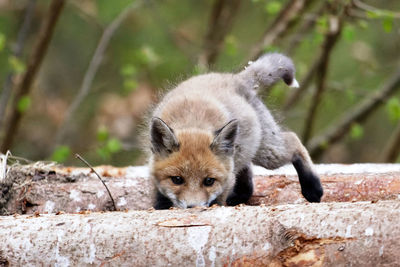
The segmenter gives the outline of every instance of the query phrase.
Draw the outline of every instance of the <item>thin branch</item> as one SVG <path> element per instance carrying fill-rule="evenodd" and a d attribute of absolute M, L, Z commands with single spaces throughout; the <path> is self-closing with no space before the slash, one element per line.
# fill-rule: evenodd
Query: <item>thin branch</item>
<path fill-rule="evenodd" d="M 16 44 L 12 48 L 12 55 L 17 58 L 21 58 L 23 49 L 25 42 L 27 36 L 30 30 L 32 23 L 33 14 L 35 10 L 36 0 L 30 0 L 27 5 L 23 21 L 20 30 L 19 30 Z M 4 84 L 0 99 L 0 129 L 3 129 L 3 125 L 5 118 L 6 110 L 9 99 L 11 95 L 13 83 L 13 78 L 15 74 L 12 72 L 8 74 Z"/>
<path fill-rule="evenodd" d="M 302 137 L 303 143 L 307 143 L 311 135 L 317 112 L 318 105 L 320 104 L 325 87 L 327 74 L 331 53 L 340 36 L 343 23 L 343 16 L 334 16 L 332 15 L 329 20 L 330 24 L 330 29 L 326 35 L 322 50 L 320 61 L 316 69 L 316 81 L 317 87 L 315 92 L 312 98 L 311 105 L 309 109 L 307 114 L 304 128 Z"/>
<path fill-rule="evenodd" d="M 318 67 L 322 64 L 323 60 L 323 50 L 320 55 L 312 64 L 308 71 L 308 72 L 298 88 L 294 88 L 292 92 L 288 97 L 285 102 L 283 106 L 283 111 L 287 111 L 291 108 L 300 100 L 302 95 L 306 92 L 312 81 L 314 77 Z"/>
<path fill-rule="evenodd" d="M 29 95 L 30 89 L 43 60 L 54 31 L 55 27 L 64 5 L 65 0 L 52 0 L 49 9 L 48 14 L 40 29 L 38 36 L 38 40 L 35 45 L 31 56 L 28 61 L 27 69 L 22 78 L 21 83 L 17 86 L 15 91 L 16 93 L 11 109 L 11 113 L 4 139 L 0 151 L 5 152 L 11 147 L 13 140 L 16 135 L 23 113 L 18 108 L 18 103 L 22 97 Z"/>
<path fill-rule="evenodd" d="M 285 112 L 292 108 L 301 98 L 304 93 L 306 92 L 314 78 L 317 69 L 323 62 L 324 51 L 321 51 L 318 57 L 314 61 L 308 71 L 303 80 L 298 88 L 294 88 L 290 95 L 288 96 L 283 105 L 283 109 Z M 317 12 L 318 16 L 315 16 L 315 20 L 311 20 L 307 23 L 304 26 L 298 33 L 299 36 L 293 38 L 290 45 L 288 49 L 288 53 L 293 53 L 294 45 L 301 41 L 301 36 L 303 37 L 305 36 L 305 32 L 312 28 L 316 21 L 318 17 L 322 15 L 326 7 L 326 4 L 323 4 Z"/>
<path fill-rule="evenodd" d="M 396 92 L 396 90 L 400 88 L 400 67 L 382 87 L 382 88 L 376 91 L 366 98 L 360 103 L 345 113 L 341 119 L 337 123 L 333 124 L 322 134 L 310 140 L 308 147 L 311 156 L 318 157 L 333 144 L 341 140 L 348 132 L 354 123 L 361 123 L 367 119 L 371 113 L 377 109 L 390 96 Z"/>
<path fill-rule="evenodd" d="M 198 64 L 201 68 L 206 69 L 211 65 L 215 63 L 218 56 L 220 52 L 226 36 L 232 28 L 235 18 L 240 6 L 241 0 L 215 0 L 210 17 L 208 29 L 204 42 L 204 47 L 202 52 L 199 57 Z"/>
<path fill-rule="evenodd" d="M 196 42 L 184 36 L 180 32 L 175 30 L 171 24 L 166 20 L 159 10 L 158 3 L 153 0 L 146 0 L 147 6 L 151 9 L 152 15 L 153 20 L 157 23 L 159 28 L 163 30 L 166 34 L 168 38 L 193 64 L 196 64 L 197 57 L 193 55 L 194 53 L 187 48 L 198 49 L 200 45 Z"/>
<path fill-rule="evenodd" d="M 309 14 L 304 18 L 304 22 L 296 32 L 292 34 L 291 38 L 287 41 L 288 45 L 287 46 L 286 53 L 289 55 L 293 55 L 295 50 L 299 47 L 299 45 L 304 38 L 306 37 L 308 32 L 313 29 L 318 19 L 324 12 L 326 5 L 326 3 L 322 3 L 319 7 L 313 14 Z"/>
<path fill-rule="evenodd" d="M 382 156 L 382 162 L 388 162 L 392 163 L 396 162 L 397 158 L 399 157 L 400 151 L 400 121 L 394 132 L 387 143 L 383 151 Z"/>
<path fill-rule="evenodd" d="M 79 107 L 82 102 L 88 94 L 92 86 L 93 81 L 96 74 L 102 61 L 105 51 L 112 37 L 121 24 L 129 15 L 133 10 L 137 8 L 141 5 L 142 1 L 134 1 L 123 10 L 111 23 L 104 31 L 99 42 L 83 79 L 83 81 L 78 93 L 69 107 L 64 118 L 63 122 L 60 127 L 56 135 L 56 144 L 63 143 L 73 116 Z"/>
<path fill-rule="evenodd" d="M 354 6 L 355 7 L 364 11 L 371 12 L 373 12 L 379 14 L 383 13 L 390 14 L 390 16 L 396 19 L 399 19 L 400 17 L 400 12 L 395 12 L 388 10 L 380 9 L 373 6 L 367 4 L 359 0 L 353 0 L 352 2 Z"/>
<path fill-rule="evenodd" d="M 101 177 L 89 163 L 83 158 L 78 154 L 75 154 L 75 157 L 79 159 L 84 163 L 95 173 L 98 178 L 102 183 L 106 189 L 112 202 L 114 209 L 114 211 L 118 211 L 117 210 L 114 199 L 113 198 L 110 191 L 109 190 L 107 186 Z"/>
<path fill-rule="evenodd" d="M 314 2 L 314 0 L 292 0 L 283 8 L 276 18 L 272 23 L 267 29 L 264 34 L 262 38 L 253 48 L 250 53 L 249 60 L 253 61 L 263 54 L 264 48 L 274 43 L 280 38 L 290 29 L 289 25 L 298 17 L 302 14 L 304 10 Z"/>

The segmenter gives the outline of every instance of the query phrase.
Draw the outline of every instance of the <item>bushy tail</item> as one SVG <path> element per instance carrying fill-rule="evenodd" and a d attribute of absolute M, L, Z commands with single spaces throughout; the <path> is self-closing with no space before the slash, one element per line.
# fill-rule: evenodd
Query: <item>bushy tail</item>
<path fill-rule="evenodd" d="M 254 62 L 249 62 L 249 65 L 242 71 L 238 74 L 243 81 L 247 84 L 257 89 L 258 87 L 265 88 L 269 87 L 281 79 L 290 87 L 299 87 L 298 83 L 294 76 L 295 76 L 295 68 L 292 60 L 284 55 L 277 53 L 270 53 L 262 56 Z"/>

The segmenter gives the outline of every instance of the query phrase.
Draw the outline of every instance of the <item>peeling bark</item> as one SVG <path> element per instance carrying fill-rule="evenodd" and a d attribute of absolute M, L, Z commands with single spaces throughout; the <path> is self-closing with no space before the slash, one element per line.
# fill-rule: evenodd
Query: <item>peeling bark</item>
<path fill-rule="evenodd" d="M 296 204 L 269 207 L 263 206 L 219 207 L 183 210 L 114 212 L 31 216 L 23 215 L 0 217 L 0 259 L 5 265 L 20 266 L 28 265 L 33 266 L 53 265 L 62 266 L 195 266 L 364 266 L 399 266 L 400 228 L 398 224 L 400 216 L 400 200 L 391 201 L 344 203 Z"/>
<path fill-rule="evenodd" d="M 65 212 L 72 213 L 86 210 L 95 211 L 106 211 L 112 209 L 111 201 L 103 185 L 88 168 L 74 168 L 17 166 L 10 169 L 6 180 L 1 184 L 0 201 L 0 214 L 4 215 L 17 213 L 24 214 Z M 400 195 L 400 164 L 370 164 L 338 165 L 317 165 L 317 171 L 320 175 L 325 192 L 322 201 L 327 202 L 365 201 L 389 200 L 398 199 Z M 152 207 L 152 195 L 153 189 L 148 177 L 148 169 L 143 167 L 116 168 L 105 166 L 95 168 L 98 173 L 102 175 L 114 198 L 118 209 L 140 210 Z M 254 171 L 255 192 L 249 202 L 250 205 L 269 205 L 299 203 L 307 203 L 301 195 L 297 176 L 292 166 L 274 171 L 268 171 L 257 166 Z"/>

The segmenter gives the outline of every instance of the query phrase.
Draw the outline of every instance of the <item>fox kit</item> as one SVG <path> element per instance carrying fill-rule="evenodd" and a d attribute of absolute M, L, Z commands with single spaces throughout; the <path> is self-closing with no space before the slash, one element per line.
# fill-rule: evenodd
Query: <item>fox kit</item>
<path fill-rule="evenodd" d="M 165 209 L 172 207 L 188 208 L 196 206 L 209 206 L 216 203 L 220 205 L 235 205 L 247 202 L 253 192 L 251 162 L 271 170 L 291 162 L 297 171 L 303 196 L 310 202 L 319 202 L 323 193 L 322 187 L 318 176 L 314 170 L 311 159 L 295 133 L 282 131 L 257 95 L 257 89 L 268 87 L 281 79 L 288 85 L 298 86 L 294 76 L 295 69 L 291 60 L 283 55 L 274 53 L 264 55 L 238 74 L 222 73 L 212 73 L 196 76 L 184 81 L 166 95 L 154 111 L 150 126 L 150 143 L 151 154 L 149 162 L 151 175 L 156 189 L 154 208 Z"/>

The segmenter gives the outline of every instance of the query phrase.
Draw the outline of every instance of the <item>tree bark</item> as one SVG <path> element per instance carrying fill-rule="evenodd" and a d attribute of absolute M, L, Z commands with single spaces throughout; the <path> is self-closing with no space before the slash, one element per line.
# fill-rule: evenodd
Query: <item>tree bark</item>
<path fill-rule="evenodd" d="M 15 166 L 10 169 L 5 180 L 0 183 L 0 215 L 7 215 L 16 213 L 23 214 L 66 212 L 71 213 L 88 210 L 93 211 L 105 211 L 113 209 L 111 201 L 103 185 L 89 168 L 62 168 L 37 166 Z M 388 200 L 398 199 L 400 194 L 400 164 L 357 164 L 353 165 L 331 164 L 329 165 L 316 165 L 316 171 L 320 174 L 324 190 L 323 202 L 369 201 Z M 105 166 L 94 168 L 102 176 L 109 188 L 119 210 L 139 210 L 151 208 L 153 188 L 148 175 L 148 169 L 144 167 L 115 168 Z M 248 204 L 253 205 L 270 205 L 298 203 L 307 203 L 301 194 L 297 174 L 291 165 L 271 172 L 260 167 L 254 167 L 254 193 Z"/>
<path fill-rule="evenodd" d="M 268 207 L 263 206 L 217 207 L 202 209 L 154 211 L 155 210 L 141 211 L 24 216 L 0 217 L 0 261 L 3 265 L 20 266 L 41 266 L 45 265 L 66 266 L 240 266 L 400 266 L 398 251 L 400 245 L 398 221 L 400 217 L 400 200 L 391 201 L 344 203 L 296 204 Z"/>

